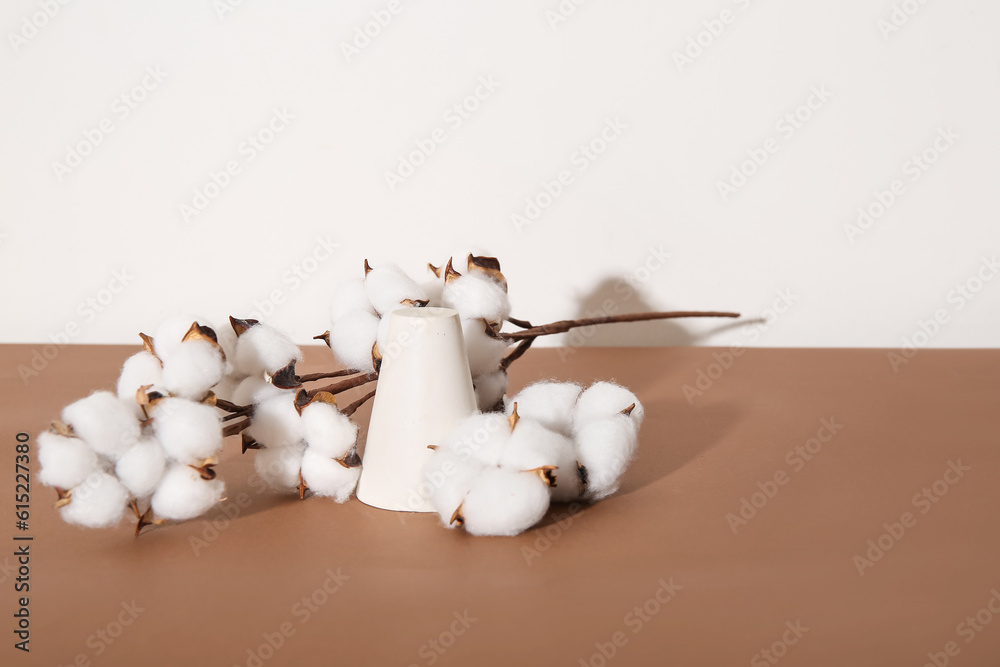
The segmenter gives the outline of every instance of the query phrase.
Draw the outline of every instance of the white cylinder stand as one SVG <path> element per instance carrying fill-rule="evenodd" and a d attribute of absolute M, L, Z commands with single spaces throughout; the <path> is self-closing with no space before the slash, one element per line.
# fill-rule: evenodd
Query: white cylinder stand
<path fill-rule="evenodd" d="M 401 309 L 390 313 L 387 349 L 380 351 L 382 359 L 363 456 L 363 467 L 356 494 L 358 499 L 370 506 L 393 511 L 432 512 L 422 475 L 422 469 L 433 452 L 427 446 L 440 440 L 462 419 L 474 413 L 477 407 L 460 321 L 456 310 L 426 307 Z"/>

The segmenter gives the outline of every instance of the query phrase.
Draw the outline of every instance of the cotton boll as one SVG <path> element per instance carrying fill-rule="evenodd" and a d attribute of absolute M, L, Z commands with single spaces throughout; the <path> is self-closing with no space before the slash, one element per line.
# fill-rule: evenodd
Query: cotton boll
<path fill-rule="evenodd" d="M 148 385 L 159 385 L 162 380 L 162 368 L 160 362 L 155 356 L 144 350 L 128 358 L 123 365 L 117 384 L 117 394 L 120 399 L 131 407 L 137 418 L 143 418 L 141 409 L 136 401 L 136 396 L 140 387 Z"/>
<path fill-rule="evenodd" d="M 308 405 L 303 411 L 301 417 L 301 426 L 304 439 L 309 448 L 328 458 L 340 458 L 347 454 L 357 441 L 358 427 L 332 405 L 325 403 L 315 402 Z"/>
<path fill-rule="evenodd" d="M 255 468 L 258 473 L 271 487 L 288 490 L 298 487 L 300 481 L 299 476 L 306 447 L 302 443 L 280 448 L 266 448 L 257 452 L 255 459 Z"/>
<path fill-rule="evenodd" d="M 140 433 L 140 425 L 132 408 L 108 391 L 98 391 L 65 407 L 62 412 L 62 420 L 74 428 L 75 433 L 99 454 L 115 459 L 123 453 L 138 440 Z"/>
<path fill-rule="evenodd" d="M 205 513 L 221 500 L 224 492 L 224 483 L 220 480 L 204 480 L 199 472 L 186 465 L 174 464 L 166 472 L 151 499 L 151 507 L 156 518 L 183 521 L 197 517 Z"/>
<path fill-rule="evenodd" d="M 212 389 L 217 398 L 235 403 L 233 399 L 236 391 L 245 378 L 238 378 L 232 375 L 227 375 L 216 385 Z M 240 403 L 238 405 L 244 405 Z"/>
<path fill-rule="evenodd" d="M 346 468 L 333 459 L 317 451 L 311 446 L 304 451 L 301 463 L 301 471 L 304 483 L 316 496 L 330 497 L 339 503 L 343 503 L 351 497 L 357 484 L 361 471 L 361 467 Z"/>
<path fill-rule="evenodd" d="M 199 465 L 206 459 L 215 457 L 222 448 L 223 441 L 221 419 L 214 407 L 180 398 L 165 398 L 156 404 L 152 412 L 154 433 L 167 456 L 174 461 L 190 465 Z"/>
<path fill-rule="evenodd" d="M 256 440 L 267 447 L 276 449 L 298 445 L 302 441 L 304 434 L 301 417 L 295 407 L 295 394 L 291 391 L 285 391 L 279 394 L 266 398 L 256 405 L 249 429 L 249 433 Z"/>
<path fill-rule="evenodd" d="M 488 467 L 477 478 L 462 505 L 462 514 L 466 531 L 473 535 L 514 536 L 529 528 L 543 518 L 549 506 L 550 498 L 548 488 L 544 481 L 533 473 Z"/>
<path fill-rule="evenodd" d="M 589 422 L 609 418 L 627 408 L 634 403 L 634 407 L 629 416 L 637 428 L 641 426 L 644 416 L 644 409 L 635 394 L 624 387 L 610 382 L 597 382 L 582 392 L 578 398 L 574 414 L 574 428 L 578 429 Z"/>
<path fill-rule="evenodd" d="M 555 477 L 556 486 L 552 487 L 554 493 L 557 489 L 561 500 L 578 498 L 581 491 L 575 451 L 573 441 L 561 434 L 547 428 L 539 422 L 521 417 L 517 423 L 501 455 L 499 462 L 502 467 L 522 471 L 534 470 L 542 467 L 551 466 L 556 468 L 551 474 Z"/>
<path fill-rule="evenodd" d="M 458 311 L 462 319 L 481 319 L 491 322 L 502 322 L 510 315 L 510 306 L 508 295 L 499 284 L 487 277 L 476 274 L 466 274 L 445 284 L 442 294 L 442 301 L 446 307 Z"/>
<path fill-rule="evenodd" d="M 247 375 L 273 374 L 293 361 L 301 361 L 303 357 L 301 351 L 285 334 L 266 324 L 258 324 L 251 327 L 238 337 L 236 345 L 234 368 Z"/>
<path fill-rule="evenodd" d="M 259 376 L 250 376 L 240 381 L 237 387 L 233 392 L 231 400 L 234 403 L 241 406 L 254 404 L 262 402 L 268 398 L 286 393 L 286 391 L 276 387 Z"/>
<path fill-rule="evenodd" d="M 575 383 L 544 381 L 529 385 L 508 401 L 506 408 L 508 415 L 516 402 L 519 415 L 524 418 L 537 420 L 550 429 L 569 436 L 572 430 L 574 407 L 582 390 L 581 386 Z"/>
<path fill-rule="evenodd" d="M 356 312 L 362 312 L 375 315 L 375 312 L 368 297 L 364 280 L 359 279 L 348 282 L 340 286 L 334 296 L 331 306 L 330 313 L 331 321 L 335 323 L 347 315 Z"/>
<path fill-rule="evenodd" d="M 371 269 L 365 278 L 365 287 L 369 300 L 376 311 L 381 314 L 387 313 L 404 300 L 426 300 L 427 296 L 418 284 L 397 266 L 392 264 L 388 264 Z"/>
<path fill-rule="evenodd" d="M 493 408 L 496 404 L 502 400 L 508 385 L 508 377 L 506 371 L 502 370 L 498 370 L 489 374 L 474 377 L 473 381 L 478 407 L 480 411 L 487 411 Z"/>
<path fill-rule="evenodd" d="M 374 370 L 372 359 L 372 348 L 376 341 L 380 321 L 378 317 L 368 312 L 356 311 L 345 315 L 332 324 L 330 332 L 330 347 L 335 356 L 345 367 L 364 372 L 370 372 Z"/>
<path fill-rule="evenodd" d="M 194 322 L 204 325 L 209 326 L 208 321 L 192 316 L 181 315 L 171 317 L 163 321 L 153 334 L 154 350 L 161 361 L 166 362 L 181 343 Z"/>
<path fill-rule="evenodd" d="M 128 450 L 116 463 L 115 474 L 121 482 L 135 498 L 139 498 L 148 496 L 153 493 L 164 473 L 166 466 L 166 460 L 164 452 L 160 444 L 156 440 L 148 438 L 139 441 Z"/>
<path fill-rule="evenodd" d="M 71 501 L 60 508 L 60 515 L 66 522 L 92 528 L 103 528 L 117 525 L 124 514 L 129 499 L 127 489 L 113 476 L 104 472 L 94 472 L 79 485 L 71 489 Z"/>
<path fill-rule="evenodd" d="M 446 527 L 452 528 L 456 525 L 450 521 L 455 511 L 462 503 L 485 466 L 477 461 L 462 457 L 455 453 L 447 450 L 436 450 L 423 469 L 424 485 L 420 488 L 428 490 L 429 494 L 424 493 Z"/>
<path fill-rule="evenodd" d="M 620 413 L 607 419 L 588 422 L 577 431 L 575 440 L 579 462 L 586 468 L 587 482 L 586 497 L 592 501 L 599 500 L 617 491 L 620 483 L 620 478 L 632 460 L 637 444 L 637 433 L 635 423 L 627 416 Z"/>
<path fill-rule="evenodd" d="M 170 394 L 193 400 L 201 400 L 210 389 L 221 381 L 225 373 L 225 363 L 219 350 L 208 341 L 195 339 L 184 342 L 173 350 L 171 355 L 163 366 L 163 386 Z"/>
<path fill-rule="evenodd" d="M 41 466 L 39 478 L 42 483 L 48 486 L 70 489 L 80 484 L 90 475 L 100 469 L 97 455 L 85 442 L 77 438 L 67 437 L 46 431 L 39 434 L 37 438 L 39 462 Z"/>
<path fill-rule="evenodd" d="M 438 443 L 438 447 L 451 452 L 462 458 L 474 460 L 486 465 L 497 465 L 503 450 L 510 436 L 510 426 L 507 417 L 496 413 L 479 413 L 463 419 Z"/>
<path fill-rule="evenodd" d="M 471 373 L 474 376 L 486 375 L 497 371 L 504 356 L 509 346 L 507 342 L 490 337 L 485 333 L 486 323 L 482 320 L 470 320 L 462 319 L 463 335 Z"/>
<path fill-rule="evenodd" d="M 229 322 L 225 321 L 221 326 L 211 325 L 211 327 L 216 334 L 217 341 L 221 348 L 229 365 L 226 373 L 234 373 L 240 377 L 243 377 L 243 373 L 235 369 L 232 365 L 232 361 L 235 359 L 237 338 L 235 331 Z"/>

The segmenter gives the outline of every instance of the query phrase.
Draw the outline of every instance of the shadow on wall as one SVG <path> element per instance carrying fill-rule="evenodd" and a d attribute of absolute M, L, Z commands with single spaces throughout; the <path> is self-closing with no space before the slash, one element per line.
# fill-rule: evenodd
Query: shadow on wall
<path fill-rule="evenodd" d="M 572 331 L 566 334 L 565 344 L 574 347 L 601 346 L 680 346 L 696 344 L 714 334 L 745 324 L 746 320 L 713 319 L 719 324 L 702 334 L 691 334 L 684 319 L 609 324 Z M 641 293 L 619 278 L 608 277 L 601 280 L 590 293 L 581 300 L 574 318 L 583 318 L 670 309 L 656 307 L 648 302 Z M 716 304 L 686 305 L 685 310 L 726 310 Z"/>

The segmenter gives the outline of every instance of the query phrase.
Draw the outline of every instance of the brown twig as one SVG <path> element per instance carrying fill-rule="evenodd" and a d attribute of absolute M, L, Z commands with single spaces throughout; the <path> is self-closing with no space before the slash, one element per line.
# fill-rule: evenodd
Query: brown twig
<path fill-rule="evenodd" d="M 506 320 L 512 324 L 523 329 L 528 329 L 532 328 L 532 324 L 528 321 L 512 317 L 507 317 Z"/>
<path fill-rule="evenodd" d="M 536 337 L 532 337 L 521 340 L 514 349 L 501 360 L 500 369 L 506 371 L 512 363 L 522 356 L 533 343 L 536 339 Z"/>
<path fill-rule="evenodd" d="M 251 406 L 243 406 L 215 397 L 215 406 L 227 412 L 234 413 L 239 413 L 244 412 Z"/>
<path fill-rule="evenodd" d="M 378 376 L 377 373 L 372 372 L 347 379 L 337 383 L 310 390 L 307 395 L 311 397 L 320 392 L 327 392 L 335 395 L 339 393 L 368 383 L 377 380 Z"/>
<path fill-rule="evenodd" d="M 496 334 L 498 338 L 512 342 L 540 336 L 562 333 L 574 328 L 602 324 L 657 320 L 693 317 L 719 317 L 734 318 L 739 317 L 740 313 L 709 311 L 666 311 L 604 316 L 574 320 L 564 320 L 534 327 L 516 332 Z"/>
<path fill-rule="evenodd" d="M 348 376 L 349 375 L 355 375 L 361 372 L 356 370 L 348 369 L 325 372 L 321 372 L 303 375 L 298 375 L 298 380 L 303 383 L 324 379 Z"/>
<path fill-rule="evenodd" d="M 359 399 L 344 407 L 341 411 L 343 415 L 350 417 L 366 402 L 375 396 L 376 391 L 372 390 Z"/>
<path fill-rule="evenodd" d="M 242 421 L 233 423 L 228 425 L 223 428 L 223 437 L 226 437 L 240 433 L 251 425 L 251 420 L 248 418 Z"/>

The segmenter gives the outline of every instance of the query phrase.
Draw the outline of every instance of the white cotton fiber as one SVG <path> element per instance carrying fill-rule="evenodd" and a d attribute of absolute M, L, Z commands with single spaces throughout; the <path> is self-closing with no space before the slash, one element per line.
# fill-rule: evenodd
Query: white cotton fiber
<path fill-rule="evenodd" d="M 293 489 L 299 486 L 299 476 L 305 449 L 302 443 L 280 448 L 268 447 L 257 452 L 255 459 L 255 468 L 259 475 L 272 487 L 285 490 Z"/>
<path fill-rule="evenodd" d="M 186 465 L 174 464 L 166 472 L 151 499 L 151 505 L 155 518 L 183 521 L 197 517 L 205 513 L 221 500 L 224 492 L 224 483 L 220 480 L 204 480 L 198 471 Z"/>
<path fill-rule="evenodd" d="M 520 418 L 514 428 L 498 461 L 501 466 L 523 471 L 536 469 L 545 466 L 557 466 L 561 473 L 564 468 L 572 467 L 575 475 L 575 454 L 573 443 L 569 438 L 547 428 L 535 420 L 524 418 Z"/>
<path fill-rule="evenodd" d="M 345 315 L 333 323 L 330 330 L 330 346 L 333 353 L 340 363 L 347 368 L 369 373 L 374 370 L 372 362 L 372 348 L 375 343 L 379 326 L 379 318 L 369 312 L 355 311 Z"/>
<path fill-rule="evenodd" d="M 237 338 L 235 331 L 228 320 L 224 320 L 220 327 L 213 324 L 209 325 L 216 334 L 217 340 L 223 351 L 227 362 L 230 366 L 227 370 L 230 373 L 234 371 L 232 363 L 235 358 L 235 353 Z M 243 376 L 239 372 L 236 374 Z"/>
<path fill-rule="evenodd" d="M 180 398 L 167 398 L 157 402 L 152 411 L 154 432 L 168 458 L 180 463 L 191 465 L 199 465 L 206 459 L 215 457 L 222 448 L 223 441 L 221 419 L 217 411 L 214 407 Z"/>
<path fill-rule="evenodd" d="M 103 472 L 94 472 L 80 484 L 72 489 L 70 502 L 59 509 L 62 519 L 70 523 L 92 528 L 112 527 L 118 524 L 124 514 L 129 499 L 128 492 L 113 475 Z"/>
<path fill-rule="evenodd" d="M 580 385 L 568 382 L 543 381 L 529 385 L 508 401 L 507 408 L 508 415 L 513 410 L 513 403 L 517 403 L 519 416 L 526 418 L 537 420 L 550 429 L 570 436 L 572 429 L 574 407 L 582 390 Z"/>
<path fill-rule="evenodd" d="M 330 315 L 331 321 L 335 323 L 348 314 L 359 312 L 365 312 L 375 316 L 375 312 L 368 297 L 364 279 L 358 279 L 347 282 L 338 288 L 331 303 Z"/>
<path fill-rule="evenodd" d="M 220 350 L 205 340 L 193 339 L 185 342 L 175 348 L 168 359 L 164 362 L 162 374 L 162 385 L 170 394 L 193 400 L 201 400 L 209 390 L 221 381 L 225 373 L 225 364 Z"/>
<path fill-rule="evenodd" d="M 491 322 L 502 322 L 510 315 L 510 304 L 507 294 L 500 285 L 488 277 L 477 274 L 466 274 L 445 284 L 442 294 L 442 301 L 445 306 L 458 311 L 462 319 L 481 319 Z"/>
<path fill-rule="evenodd" d="M 635 406 L 630 415 L 637 429 L 641 426 L 644 416 L 644 410 L 636 395 L 624 387 L 610 382 L 596 382 L 581 393 L 577 401 L 574 416 L 574 429 L 578 429 L 589 422 L 609 418 L 627 408 L 634 403 Z"/>
<path fill-rule="evenodd" d="M 259 403 L 270 397 L 286 393 L 286 391 L 276 387 L 259 376 L 250 376 L 241 380 L 239 384 L 233 392 L 231 400 L 235 404 L 243 406 Z"/>
<path fill-rule="evenodd" d="M 353 493 L 361 473 L 361 467 L 346 468 L 333 459 L 317 451 L 313 447 L 308 447 L 303 454 L 301 462 L 301 471 L 304 483 L 315 495 L 333 498 L 337 503 L 342 503 L 349 499 Z"/>
<path fill-rule="evenodd" d="M 475 376 L 473 382 L 479 411 L 487 411 L 493 408 L 496 404 L 502 400 L 507 389 L 508 383 L 508 377 L 506 371 L 502 370 L 498 370 L 490 374 Z"/>
<path fill-rule="evenodd" d="M 193 323 L 197 322 L 204 326 L 211 326 L 206 319 L 187 315 L 180 315 L 168 318 L 162 322 L 153 335 L 154 350 L 161 361 L 166 362 L 181 343 L 184 337 L 190 329 Z"/>
<path fill-rule="evenodd" d="M 247 375 L 273 374 L 293 361 L 301 361 L 303 357 L 301 351 L 285 334 L 266 324 L 258 324 L 251 327 L 238 337 L 235 352 L 234 368 Z"/>
<path fill-rule="evenodd" d="M 472 320 L 462 319 L 463 335 L 471 373 L 474 377 L 493 373 L 499 369 L 500 363 L 509 347 L 508 343 L 488 336 L 485 332 L 486 322 L 476 319 Z"/>
<path fill-rule="evenodd" d="M 117 394 L 120 400 L 129 405 L 133 412 L 139 419 L 143 418 L 141 409 L 136 401 L 136 396 L 139 388 L 148 385 L 159 385 L 162 380 L 162 368 L 158 359 L 153 355 L 144 350 L 128 358 L 124 363 L 117 384 Z"/>
<path fill-rule="evenodd" d="M 238 378 L 232 375 L 227 375 L 211 389 L 218 399 L 233 402 L 233 398 L 236 391 L 244 378 Z"/>
<path fill-rule="evenodd" d="M 163 475 L 166 467 L 166 461 L 164 452 L 159 442 L 151 438 L 146 438 L 139 441 L 120 457 L 115 466 L 115 473 L 122 484 L 126 487 L 133 497 L 142 498 L 152 494 Z"/>
<path fill-rule="evenodd" d="M 462 514 L 466 531 L 473 535 L 495 535 L 510 536 L 518 534 L 529 528 L 543 518 L 549 506 L 550 497 L 547 485 L 535 473 L 521 472 L 500 468 L 488 467 L 476 479 L 462 505 Z"/>
<path fill-rule="evenodd" d="M 320 402 L 313 402 L 304 409 L 301 416 L 301 424 L 303 437 L 309 449 L 328 458 L 340 458 L 347 454 L 357 441 L 358 427 L 335 407 L 329 404 Z"/>
<path fill-rule="evenodd" d="M 452 528 L 456 525 L 450 522 L 455 511 L 462 503 L 485 466 L 477 461 L 459 456 L 451 451 L 438 449 L 429 460 L 422 471 L 425 484 L 421 487 L 430 493 L 426 496 L 446 527 Z"/>
<path fill-rule="evenodd" d="M 256 405 L 251 421 L 249 432 L 255 440 L 269 448 L 282 448 L 300 444 L 304 436 L 302 421 L 295 407 L 295 391 L 285 391 L 279 394 L 266 398 Z"/>
<path fill-rule="evenodd" d="M 508 420 L 504 415 L 496 413 L 479 413 L 463 419 L 438 443 L 438 447 L 451 452 L 462 458 L 475 460 L 486 465 L 497 465 L 510 436 L 510 426 Z"/>
<path fill-rule="evenodd" d="M 589 422 L 577 430 L 575 440 L 579 462 L 586 468 L 587 480 L 586 497 L 592 501 L 600 500 L 618 490 L 621 476 L 627 468 L 635 453 L 637 441 L 637 431 L 634 422 L 626 415 L 618 414 L 606 419 Z"/>
<path fill-rule="evenodd" d="M 365 287 L 370 302 L 376 311 L 381 314 L 387 313 L 404 300 L 426 300 L 427 296 L 417 283 L 394 264 L 388 264 L 371 269 L 365 278 Z"/>
<path fill-rule="evenodd" d="M 77 438 L 66 437 L 47 431 L 39 434 L 37 439 L 38 449 L 38 457 L 41 467 L 39 478 L 43 484 L 68 490 L 83 482 L 90 475 L 100 469 L 97 455 L 85 442 Z"/>
<path fill-rule="evenodd" d="M 556 467 L 550 474 L 555 480 L 555 484 L 549 489 L 553 501 L 566 502 L 579 499 L 584 491 L 578 470 L 576 449 L 572 440 L 558 432 L 548 429 L 541 423 L 533 419 L 521 417 L 515 427 L 500 458 L 500 465 L 505 468 L 524 471 L 550 466 Z M 518 409 L 520 415 L 520 403 Z"/>
<path fill-rule="evenodd" d="M 65 407 L 62 412 L 62 421 L 72 426 L 77 436 L 82 439 L 99 454 L 115 459 L 123 453 L 138 440 L 140 433 L 140 425 L 132 408 L 109 391 L 98 391 Z"/>

